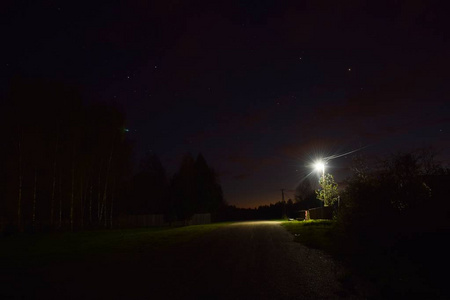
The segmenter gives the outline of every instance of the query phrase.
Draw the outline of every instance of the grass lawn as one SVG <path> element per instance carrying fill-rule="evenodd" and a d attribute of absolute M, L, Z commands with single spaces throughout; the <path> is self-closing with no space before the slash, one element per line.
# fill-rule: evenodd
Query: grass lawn
<path fill-rule="evenodd" d="M 281 223 L 285 228 L 294 235 L 294 240 L 303 244 L 311 248 L 320 249 L 325 251 L 331 254 L 336 254 L 337 249 L 334 244 L 333 227 L 333 221 L 329 220 L 311 220 L 309 221 L 288 221 Z"/>
<path fill-rule="evenodd" d="M 149 228 L 118 230 L 107 230 L 76 232 L 38 234 L 32 235 L 22 235 L 0 238 L 0 261 L 1 265 L 9 267 L 29 267 L 61 262 L 69 260 L 73 261 L 87 259 L 93 256 L 99 256 L 123 254 L 132 254 L 157 250 L 174 245 L 184 243 L 221 227 L 229 223 L 212 223 L 214 224 L 188 226 L 182 227 L 169 227 Z"/>

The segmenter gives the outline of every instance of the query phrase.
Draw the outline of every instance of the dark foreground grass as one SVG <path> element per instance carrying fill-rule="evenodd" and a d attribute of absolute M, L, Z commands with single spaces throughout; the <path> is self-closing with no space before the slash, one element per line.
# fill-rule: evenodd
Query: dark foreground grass
<path fill-rule="evenodd" d="M 347 266 L 349 270 L 345 278 L 342 278 L 344 284 L 352 286 L 357 277 L 364 278 L 371 286 L 373 298 L 406 298 L 422 296 L 426 298 L 441 299 L 447 298 L 450 294 L 443 285 L 440 273 L 445 270 L 442 266 L 442 262 L 447 260 L 447 253 L 425 250 L 438 245 L 433 245 L 439 238 L 423 238 L 399 242 L 400 247 L 384 248 L 362 244 L 348 237 L 337 229 L 334 222 L 329 220 L 313 220 L 309 221 L 294 221 L 281 223 L 285 228 L 294 235 L 294 241 L 299 242 L 310 248 L 319 249 L 327 253 Z"/>
<path fill-rule="evenodd" d="M 22 235 L 0 238 L 0 263 L 5 267 L 27 267 L 44 265 L 68 261 L 85 260 L 97 256 L 108 256 L 125 254 L 129 255 L 158 250 L 178 244 L 184 243 L 221 227 L 229 223 L 213 223 L 213 224 L 178 227 L 166 227 L 119 230 L 104 230 L 94 231 L 38 234 L 32 235 Z"/>

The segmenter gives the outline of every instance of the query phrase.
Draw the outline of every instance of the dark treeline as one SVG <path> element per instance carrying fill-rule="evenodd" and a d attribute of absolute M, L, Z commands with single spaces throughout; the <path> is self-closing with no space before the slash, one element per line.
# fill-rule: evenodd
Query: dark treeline
<path fill-rule="evenodd" d="M 142 160 L 137 173 L 133 176 L 125 198 L 128 199 L 124 203 L 121 211 L 127 214 L 164 214 L 167 222 L 178 220 L 187 220 L 195 214 L 202 213 L 209 213 L 213 214 L 213 218 L 217 219 L 218 212 L 226 206 L 216 172 L 209 166 L 201 153 L 194 159 L 191 154 L 185 154 L 181 162 L 179 170 L 169 179 L 162 164 L 158 156 L 153 153 L 147 153 L 146 157 Z"/>
<path fill-rule="evenodd" d="M 284 202 L 280 201 L 267 205 L 262 205 L 255 208 L 239 208 L 235 206 L 227 206 L 222 209 L 219 216 L 221 220 L 228 221 L 262 220 L 279 219 L 298 215 L 299 203 L 295 203 L 290 199 Z"/>
<path fill-rule="evenodd" d="M 435 155 L 432 149 L 419 149 L 408 153 L 399 153 L 380 160 L 375 163 L 370 163 L 369 160 L 358 157 L 353 163 L 353 175 L 346 181 L 346 189 L 342 192 L 337 225 L 349 236 L 377 248 L 382 247 L 391 248 L 397 241 L 406 239 L 426 233 L 441 233 L 450 229 L 450 203 L 448 199 L 450 192 L 450 171 L 435 159 Z"/>
<path fill-rule="evenodd" d="M 89 227 L 110 226 L 114 215 L 117 195 L 121 192 L 117 187 L 125 180 L 124 176 L 129 171 L 131 146 L 124 139 L 124 115 L 116 108 L 102 104 L 87 106 L 82 104 L 80 96 L 75 88 L 52 82 L 37 80 L 15 79 L 12 83 L 8 95 L 2 102 L 0 121 L 3 129 L 1 155 L 0 193 L 1 216 L 7 227 L 21 230 L 41 230 L 45 228 L 71 229 Z"/>
<path fill-rule="evenodd" d="M 195 160 L 189 153 L 184 157 L 179 170 L 172 178 L 168 177 L 158 157 L 150 153 L 142 161 L 137 174 L 132 175 L 132 143 L 126 138 L 125 115 L 116 106 L 103 104 L 84 105 L 76 88 L 43 80 L 16 78 L 12 83 L 7 95 L 2 101 L 0 109 L 0 120 L 3 130 L 0 157 L 0 227 L 8 232 L 54 230 L 77 230 L 95 228 L 114 228 L 118 217 L 123 214 L 164 214 L 166 221 L 189 219 L 194 213 L 216 213 L 224 204 L 222 190 L 215 172 L 209 167 L 201 153 Z"/>

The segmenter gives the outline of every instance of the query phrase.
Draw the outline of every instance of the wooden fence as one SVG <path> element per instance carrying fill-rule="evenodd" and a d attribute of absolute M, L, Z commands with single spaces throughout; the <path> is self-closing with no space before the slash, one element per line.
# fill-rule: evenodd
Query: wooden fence
<path fill-rule="evenodd" d="M 206 213 L 204 214 L 195 214 L 188 220 L 184 221 L 180 221 L 166 222 L 163 214 L 136 215 L 123 215 L 119 217 L 118 222 L 118 228 L 136 228 L 143 227 L 166 226 L 175 226 L 194 225 L 207 224 L 211 223 L 211 213 Z"/>
<path fill-rule="evenodd" d="M 305 220 L 316 219 L 332 219 L 333 217 L 333 207 L 331 206 L 326 206 L 324 207 L 313 208 L 308 210 L 307 209 L 305 216 Z"/>
<path fill-rule="evenodd" d="M 195 225 L 206 224 L 210 224 L 211 222 L 211 214 L 209 213 L 206 213 L 202 214 L 195 214 L 188 222 L 189 225 Z"/>
<path fill-rule="evenodd" d="M 119 217 L 118 222 L 118 227 L 121 228 L 132 228 L 143 227 L 162 226 L 166 225 L 163 214 L 149 214 L 147 215 L 123 215 Z"/>

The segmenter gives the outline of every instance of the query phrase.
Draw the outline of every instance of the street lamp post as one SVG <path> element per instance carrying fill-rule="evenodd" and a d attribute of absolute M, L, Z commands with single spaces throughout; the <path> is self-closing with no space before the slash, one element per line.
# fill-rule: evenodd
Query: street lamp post
<path fill-rule="evenodd" d="M 315 170 L 319 172 L 322 171 L 322 179 L 324 182 L 325 178 L 325 164 L 322 160 L 318 160 L 320 161 L 317 161 L 314 165 Z M 324 203 L 323 201 L 323 205 L 324 207 Z"/>

